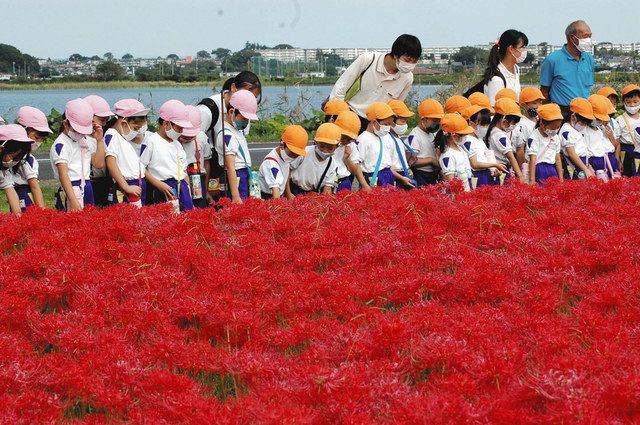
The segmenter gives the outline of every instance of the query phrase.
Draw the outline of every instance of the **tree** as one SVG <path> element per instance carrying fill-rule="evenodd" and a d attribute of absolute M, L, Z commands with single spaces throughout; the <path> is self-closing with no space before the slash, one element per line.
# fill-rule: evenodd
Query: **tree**
<path fill-rule="evenodd" d="M 224 61 L 231 53 L 231 50 L 224 48 L 218 48 L 216 49 L 211 51 L 211 53 L 216 59 L 220 61 Z"/>
<path fill-rule="evenodd" d="M 103 56 L 104 59 L 109 61 L 113 60 L 114 56 L 112 52 L 106 52 Z"/>
<path fill-rule="evenodd" d="M 273 49 L 293 49 L 294 47 L 288 44 L 279 44 L 275 46 L 274 45 Z"/>
<path fill-rule="evenodd" d="M 450 56 L 446 53 L 442 53 L 440 56 L 441 59 L 443 60 L 447 60 L 449 57 Z"/>
<path fill-rule="evenodd" d="M 202 59 L 210 59 L 211 57 L 211 55 L 206 50 L 202 50 L 197 52 L 196 57 Z"/>
<path fill-rule="evenodd" d="M 112 61 L 106 61 L 101 63 L 96 66 L 96 74 L 99 78 L 103 80 L 108 81 L 118 80 L 124 77 L 125 73 L 124 69 L 118 64 Z"/>
<path fill-rule="evenodd" d="M 224 70 L 233 71 L 241 71 L 247 69 L 249 63 L 252 57 L 260 56 L 256 51 L 249 49 L 244 49 L 234 53 L 224 60 L 222 66 Z"/>
<path fill-rule="evenodd" d="M 17 74 L 25 74 L 25 70 L 28 70 L 30 74 L 38 72 L 40 67 L 37 60 L 30 55 L 21 53 L 18 49 L 13 46 L 5 44 L 0 44 L 0 72 L 13 72 L 15 64 L 15 70 Z"/>
<path fill-rule="evenodd" d="M 489 52 L 486 50 L 474 47 L 468 46 L 462 46 L 458 52 L 452 55 L 452 60 L 455 62 L 459 62 L 466 66 L 481 64 L 486 64 L 488 61 Z"/>
<path fill-rule="evenodd" d="M 88 58 L 78 53 L 74 53 L 69 57 L 69 61 L 72 62 L 82 62 L 87 60 Z"/>
<path fill-rule="evenodd" d="M 262 45 L 258 43 L 251 43 L 247 41 L 243 50 L 254 50 L 269 49 L 269 47 L 265 45 Z"/>
<path fill-rule="evenodd" d="M 176 54 L 172 53 L 167 56 L 167 59 L 173 60 L 174 61 L 179 60 L 179 56 Z"/>
<path fill-rule="evenodd" d="M 122 56 L 122 60 L 126 61 L 131 60 L 134 58 L 132 54 L 128 53 L 127 53 Z"/>
<path fill-rule="evenodd" d="M 524 61 L 524 63 L 530 64 L 534 62 L 535 58 L 535 55 L 531 52 L 527 52 L 527 55 Z"/>
<path fill-rule="evenodd" d="M 93 61 L 98 61 L 102 59 L 97 55 L 95 55 L 90 58 Z"/>

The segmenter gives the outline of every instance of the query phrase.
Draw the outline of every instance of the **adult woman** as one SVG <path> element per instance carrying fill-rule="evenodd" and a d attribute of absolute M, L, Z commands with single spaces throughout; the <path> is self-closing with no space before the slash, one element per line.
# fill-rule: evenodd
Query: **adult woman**
<path fill-rule="evenodd" d="M 484 94 L 488 96 L 493 106 L 495 102 L 496 93 L 501 89 L 508 88 L 512 90 L 519 96 L 521 88 L 519 79 L 520 75 L 518 64 L 524 62 L 527 56 L 526 48 L 528 44 L 528 38 L 524 33 L 511 29 L 504 32 L 490 51 L 488 63 L 484 76 Z"/>

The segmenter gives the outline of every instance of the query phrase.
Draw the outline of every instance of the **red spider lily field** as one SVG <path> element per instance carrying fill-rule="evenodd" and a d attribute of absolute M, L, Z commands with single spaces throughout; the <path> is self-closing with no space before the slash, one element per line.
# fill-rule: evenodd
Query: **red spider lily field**
<path fill-rule="evenodd" d="M 68 214 L 33 209 L 19 219 L 6 215 L 1 220 L 0 299 L 0 423 L 430 423 L 637 423 L 640 419 L 640 228 L 640 179 L 621 179 L 610 182 L 551 182 L 545 187 L 484 188 L 471 193 L 444 195 L 441 187 L 409 192 L 389 191 L 250 203 L 175 215 L 165 206 L 137 209 L 127 206 Z"/>

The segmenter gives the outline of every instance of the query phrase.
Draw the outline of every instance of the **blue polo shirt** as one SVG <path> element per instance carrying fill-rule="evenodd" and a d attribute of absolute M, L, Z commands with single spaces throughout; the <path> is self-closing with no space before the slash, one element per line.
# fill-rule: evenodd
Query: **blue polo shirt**
<path fill-rule="evenodd" d="M 588 98 L 590 94 L 590 90 L 594 83 L 594 73 L 595 63 L 592 55 L 588 53 L 582 53 L 578 61 L 570 54 L 565 45 L 562 49 L 551 53 L 544 61 L 541 68 L 540 81 L 540 85 L 546 87 L 550 87 L 550 101 L 562 106 L 568 106 L 573 98 L 577 97 Z"/>

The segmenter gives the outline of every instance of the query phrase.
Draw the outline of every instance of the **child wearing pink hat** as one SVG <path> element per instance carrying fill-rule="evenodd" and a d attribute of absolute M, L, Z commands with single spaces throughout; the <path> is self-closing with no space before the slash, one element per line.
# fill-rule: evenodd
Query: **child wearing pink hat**
<path fill-rule="evenodd" d="M 115 103 L 116 116 L 117 120 L 105 133 L 104 139 L 106 154 L 106 164 L 110 175 L 115 182 L 115 190 L 111 194 L 114 203 L 123 201 L 140 207 L 146 204 L 146 195 L 147 187 L 145 177 L 145 167 L 142 163 L 138 152 L 142 152 L 147 148 L 143 141 L 147 126 L 147 115 L 150 110 L 136 99 L 124 99 Z"/>
<path fill-rule="evenodd" d="M 216 137 L 216 149 L 219 159 L 219 165 L 225 169 L 225 186 L 229 196 L 234 203 L 240 203 L 249 197 L 251 168 L 251 160 L 244 132 L 250 121 L 258 119 L 257 112 L 257 99 L 249 90 L 238 90 L 230 96 L 229 104 L 225 106 L 224 125 Z"/>
<path fill-rule="evenodd" d="M 17 215 L 21 215 L 21 210 L 18 195 L 14 188 L 12 169 L 14 171 L 30 151 L 31 140 L 23 127 L 17 124 L 10 124 L 8 125 L 0 125 L 0 189 L 5 191 L 11 212 Z"/>
<path fill-rule="evenodd" d="M 99 169 L 92 166 L 91 171 L 91 178 L 95 205 L 101 207 L 105 207 L 114 204 L 113 193 L 113 181 L 107 173 L 106 165 Z M 115 113 L 112 112 L 108 103 L 105 99 L 97 95 L 91 95 L 84 98 L 85 101 L 91 105 L 94 113 L 93 122 L 101 127 L 104 134 L 109 126 L 108 124 Z M 88 135 L 89 143 L 94 144 L 102 143 Z"/>
<path fill-rule="evenodd" d="M 90 179 L 91 167 L 100 168 L 104 167 L 104 146 L 101 127 L 93 122 L 94 112 L 89 103 L 79 98 L 67 102 L 63 119 L 63 129 L 61 133 L 56 139 L 50 150 L 50 157 L 55 177 L 60 181 L 61 186 L 56 195 L 56 208 L 60 210 L 73 211 L 82 210 L 85 205 L 94 205 L 93 190 Z M 91 136 L 94 141 L 86 137 Z"/>
<path fill-rule="evenodd" d="M 23 106 L 18 111 L 16 122 L 24 128 L 28 136 L 32 141 L 30 151 L 24 160 L 13 175 L 14 187 L 18 195 L 21 209 L 24 212 L 28 206 L 35 204 L 42 208 L 45 207 L 43 195 L 40 187 L 38 178 L 39 172 L 39 164 L 33 153 L 35 153 L 43 141 L 52 131 L 49 126 L 47 118 L 43 112 L 36 108 L 28 106 Z"/>
<path fill-rule="evenodd" d="M 146 168 L 145 174 L 148 185 L 146 200 L 147 205 L 168 202 L 172 203 L 176 212 L 193 209 L 193 202 L 187 180 L 187 161 L 186 154 L 181 144 L 178 140 L 184 129 L 193 126 L 189 120 L 186 106 L 178 100 L 169 100 L 162 105 L 159 111 L 158 129 L 156 133 L 149 134 L 146 139 L 147 147 L 141 154 L 141 162 Z"/>
<path fill-rule="evenodd" d="M 201 129 L 201 116 L 200 112 L 196 106 L 187 105 L 188 116 L 192 126 L 184 129 L 182 134 L 179 138 L 180 143 L 185 151 L 187 159 L 187 169 L 194 206 L 200 208 L 205 208 L 208 204 L 213 203 L 213 199 L 208 193 L 208 182 L 211 170 L 210 163 L 212 156 L 212 151 L 211 146 L 206 135 Z"/>

